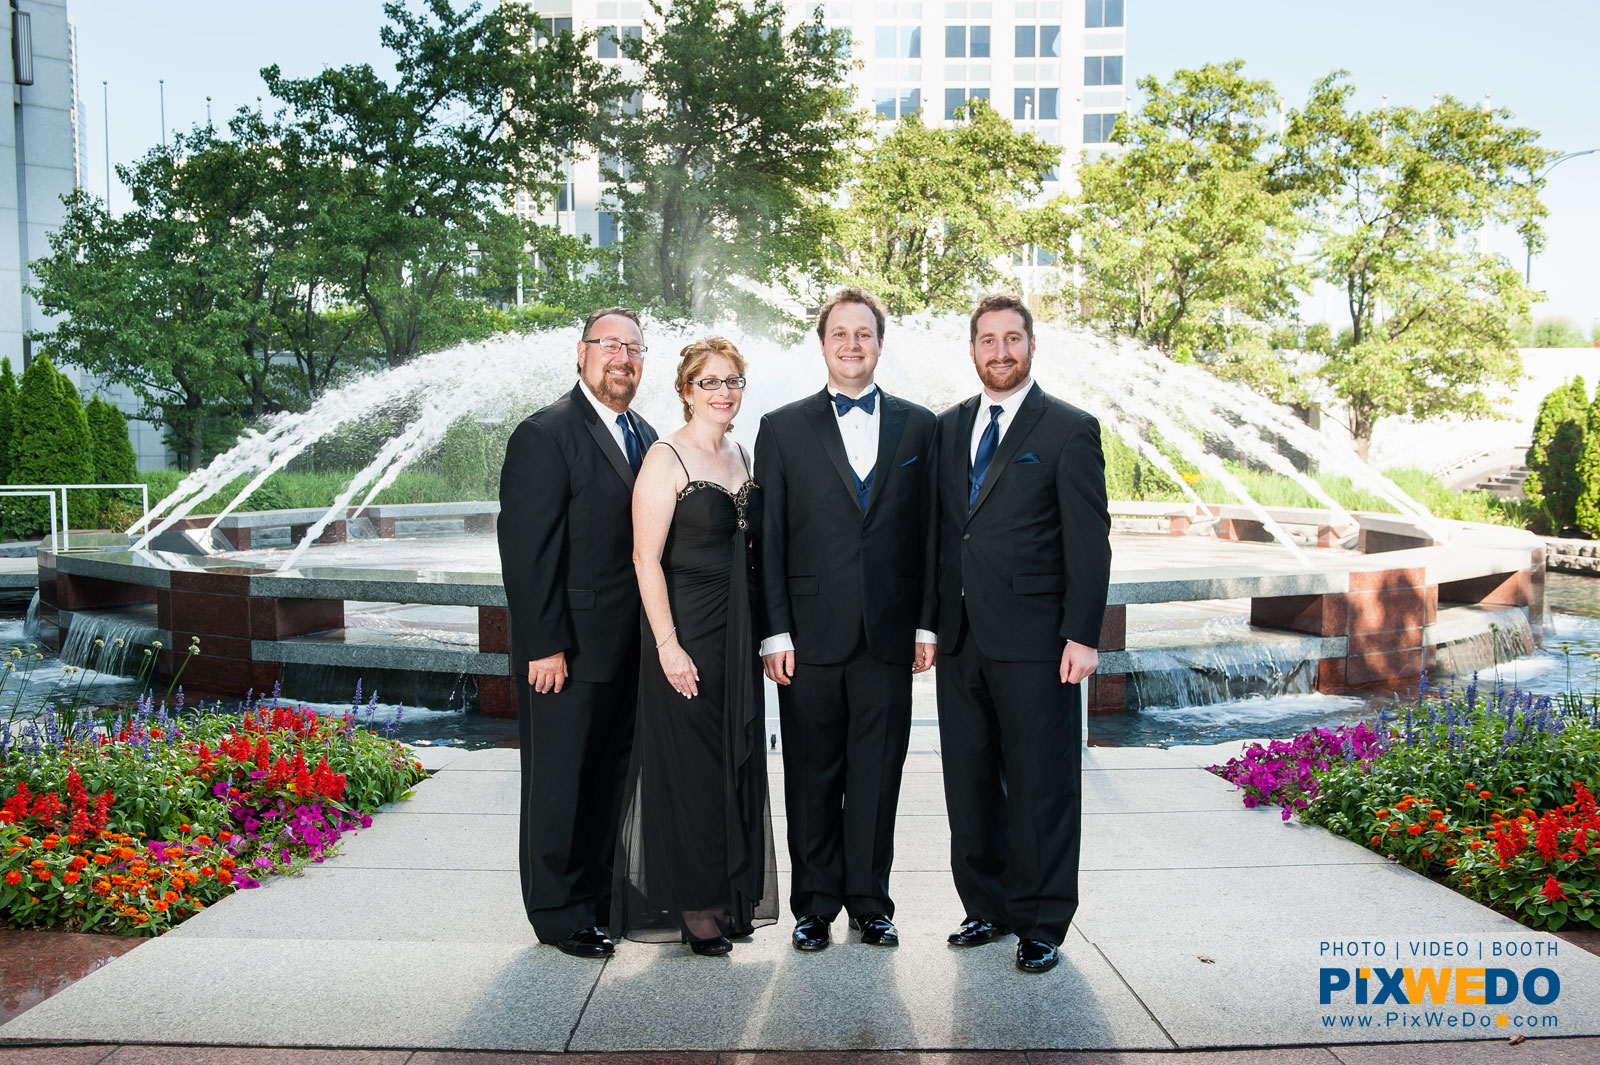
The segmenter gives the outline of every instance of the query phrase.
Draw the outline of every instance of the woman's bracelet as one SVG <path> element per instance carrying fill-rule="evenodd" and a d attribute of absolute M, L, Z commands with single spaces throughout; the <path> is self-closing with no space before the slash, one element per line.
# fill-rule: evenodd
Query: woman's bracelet
<path fill-rule="evenodd" d="M 676 631 L 676 626 L 674 625 L 669 631 L 667 635 L 654 645 L 658 651 L 666 642 L 672 638 Z"/>

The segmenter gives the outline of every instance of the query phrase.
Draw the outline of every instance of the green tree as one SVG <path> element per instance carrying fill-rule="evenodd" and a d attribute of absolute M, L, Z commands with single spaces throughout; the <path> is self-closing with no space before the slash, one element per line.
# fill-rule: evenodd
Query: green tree
<path fill-rule="evenodd" d="M 446 480 L 452 491 L 475 493 L 471 498 L 481 497 L 485 493 L 488 468 L 485 434 L 474 418 L 466 416 L 452 423 L 430 457 L 428 464 Z"/>
<path fill-rule="evenodd" d="M 24 373 L 18 390 L 15 427 L 9 453 L 10 484 L 75 484 L 88 482 L 94 474 L 94 453 L 88 423 L 75 388 L 53 366 L 47 355 L 37 354 Z M 16 497 L 8 509 L 7 528 L 22 533 L 36 533 L 47 526 L 48 502 L 41 498 Z"/>
<path fill-rule="evenodd" d="M 93 444 L 94 460 L 94 482 L 105 484 L 136 482 L 137 460 L 129 434 L 125 415 L 117 407 L 95 395 L 84 409 Z M 115 527 L 119 524 L 123 508 L 116 501 L 128 491 L 104 490 L 99 493 L 99 526 Z"/>
<path fill-rule="evenodd" d="M 1223 351 L 1262 329 L 1262 323 L 1290 312 L 1301 273 L 1292 253 L 1305 222 L 1298 210 L 1308 195 L 1302 186 L 1282 179 L 1283 153 L 1268 118 L 1279 106 L 1270 82 L 1246 78 L 1242 60 L 1176 72 L 1167 84 L 1149 76 L 1138 83 L 1146 98 L 1140 110 L 1119 120 L 1111 138 L 1124 148 L 1084 162 L 1078 172 L 1082 192 L 1072 201 L 1068 227 L 1081 241 L 1076 258 L 1083 268 L 1082 315 L 1164 350 Z"/>
<path fill-rule="evenodd" d="M 589 130 L 601 95 L 613 80 L 586 51 L 591 37 L 554 33 L 526 4 L 504 2 L 482 16 L 475 4 L 458 12 L 449 0 L 427 0 L 421 15 L 399 2 L 386 2 L 382 43 L 395 54 L 396 78 L 392 85 L 366 65 L 330 68 L 309 79 L 290 79 L 276 65 L 261 72 L 271 92 L 289 105 L 293 124 L 318 158 L 341 161 L 317 236 L 326 250 L 324 277 L 370 315 L 385 362 L 402 364 L 425 349 L 454 343 L 460 322 L 472 329 L 463 282 L 478 244 L 495 236 L 509 191 L 522 187 L 543 195 L 558 178 L 561 153 Z M 529 46 L 544 35 L 545 47 Z"/>
<path fill-rule="evenodd" d="M 1587 409 L 1585 420 L 1582 452 L 1576 468 L 1576 498 L 1574 506 L 1574 524 L 1585 535 L 1591 538 L 1600 538 L 1600 388 L 1597 388 L 1596 396 Z"/>
<path fill-rule="evenodd" d="M 867 142 L 855 153 L 846 190 L 848 204 L 836 210 L 829 250 L 831 279 L 868 286 L 897 314 L 968 307 L 973 289 L 999 279 L 996 261 L 1021 251 L 1036 235 L 1038 213 L 1026 207 L 1058 159 L 1058 149 L 1031 134 L 1018 131 L 981 98 L 970 103 L 961 122 L 950 128 L 929 128 L 918 113 L 902 118 L 884 138 Z"/>
<path fill-rule="evenodd" d="M 1315 85 L 1305 109 L 1290 113 L 1285 140 L 1291 157 L 1284 174 L 1291 184 L 1317 192 L 1323 203 L 1314 267 L 1316 275 L 1343 290 L 1352 322 L 1352 344 L 1328 358 L 1322 375 L 1348 406 L 1357 450 L 1365 457 L 1375 424 L 1383 417 L 1403 414 L 1418 418 L 1452 413 L 1486 417 L 1494 412 L 1489 389 L 1514 383 L 1522 369 L 1512 328 L 1527 313 L 1530 297 L 1517 270 L 1499 256 L 1479 251 L 1474 234 L 1495 222 L 1516 226 L 1536 247 L 1541 237 L 1537 171 L 1549 157 L 1532 129 L 1510 125 L 1510 112 L 1483 108 L 1445 96 L 1426 109 L 1388 105 L 1364 112 L 1352 108 L 1353 87 L 1338 71 Z"/>
<path fill-rule="evenodd" d="M 1588 396 L 1584 380 L 1580 377 L 1555 389 L 1543 399 L 1536 417 L 1527 462 L 1530 473 L 1524 485 L 1525 496 L 1532 509 L 1538 531 L 1559 535 L 1575 524 L 1579 497 L 1583 487 L 1578 476 L 1579 464 L 1586 450 Z"/>
<path fill-rule="evenodd" d="M 618 42 L 625 55 L 639 64 L 640 78 L 622 86 L 619 101 L 608 108 L 601 124 L 602 173 L 620 220 L 620 252 L 625 278 L 641 300 L 680 315 L 749 302 L 730 281 L 769 285 L 816 268 L 828 199 L 843 179 L 847 145 L 858 127 L 847 105 L 848 47 L 843 33 L 823 28 L 820 8 L 807 20 L 786 30 L 783 0 L 681 0 L 667 5 L 651 0 L 652 33 Z"/>
<path fill-rule="evenodd" d="M 9 481 L 9 471 L 10 445 L 16 429 L 16 409 L 18 398 L 18 386 L 8 357 L 0 360 L 0 484 Z"/>

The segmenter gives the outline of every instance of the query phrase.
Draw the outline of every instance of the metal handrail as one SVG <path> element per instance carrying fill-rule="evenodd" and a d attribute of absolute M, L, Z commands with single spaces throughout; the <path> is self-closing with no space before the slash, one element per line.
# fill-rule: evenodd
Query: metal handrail
<path fill-rule="evenodd" d="M 57 544 L 57 516 L 55 491 L 23 487 L 7 487 L 0 490 L 0 496 L 45 496 L 49 502 L 51 542 L 53 546 Z"/>
<path fill-rule="evenodd" d="M 142 518 L 131 528 L 147 527 L 149 518 L 149 485 L 142 483 L 133 483 L 18 485 L 8 486 L 13 488 L 34 490 L 47 489 L 52 492 L 59 491 L 61 499 L 61 531 L 59 550 L 69 550 L 68 509 L 67 490 L 112 489 L 141 489 Z M 53 515 L 55 510 L 53 498 L 51 508 Z"/>

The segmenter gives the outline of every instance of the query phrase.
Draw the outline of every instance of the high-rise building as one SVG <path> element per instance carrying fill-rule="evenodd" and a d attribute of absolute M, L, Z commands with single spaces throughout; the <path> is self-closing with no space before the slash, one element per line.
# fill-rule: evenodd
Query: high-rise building
<path fill-rule="evenodd" d="M 827 25 L 849 31 L 853 58 L 859 62 L 851 76 L 859 106 L 888 122 L 919 110 L 929 124 L 946 125 L 970 97 L 985 97 L 1000 114 L 1061 150 L 1061 161 L 1044 190 L 1046 198 L 1060 192 L 1081 152 L 1108 143 L 1111 130 L 1126 105 L 1125 0 L 827 0 L 821 5 Z M 554 202 L 540 209 L 524 194 L 518 194 L 517 211 L 606 247 L 617 238 L 616 220 L 605 207 L 598 163 L 592 156 L 569 161 L 567 178 Z M 645 33 L 647 8 L 641 0 L 536 0 L 534 9 L 556 29 L 597 30 L 596 55 L 602 62 L 623 63 L 617 41 Z M 797 20 L 809 16 L 813 3 L 788 0 L 790 15 Z"/>

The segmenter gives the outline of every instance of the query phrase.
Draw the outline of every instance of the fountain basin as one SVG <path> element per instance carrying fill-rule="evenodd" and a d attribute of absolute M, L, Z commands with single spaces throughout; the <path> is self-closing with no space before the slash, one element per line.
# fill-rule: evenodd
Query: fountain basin
<path fill-rule="evenodd" d="M 1260 519 L 1244 508 L 1113 503 L 1118 528 L 1164 522 L 1166 532 L 1117 532 L 1099 674 L 1089 682 L 1091 709 L 1106 713 L 1149 702 L 1155 674 L 1221 673 L 1227 693 L 1254 670 L 1295 690 L 1328 692 L 1409 684 L 1438 661 L 1441 647 L 1455 672 L 1489 665 L 1498 651 L 1493 634 L 1513 627 L 1537 642 L 1543 604 L 1544 548 L 1539 538 L 1519 530 L 1360 513 L 1352 530 L 1332 511 L 1269 507 L 1266 512 L 1308 546 L 1308 565 L 1279 545 L 1259 542 Z M 454 516 L 465 523 L 461 534 L 343 543 L 343 536 L 311 547 L 296 570 L 277 571 L 284 553 L 269 547 L 191 555 L 128 548 L 125 537 L 59 553 L 48 539 L 38 549 L 41 636 L 58 649 L 76 627 L 103 626 L 138 615 L 145 635 L 161 641 L 160 670 L 170 677 L 193 637 L 201 649 L 183 675 L 186 688 L 235 697 L 282 683 L 303 698 L 338 698 L 364 677 L 368 690 L 381 681 L 386 695 L 434 705 L 440 691 L 494 716 L 516 713 L 508 652 L 506 609 L 493 526 L 495 504 L 387 506 L 385 531 Z M 1228 619 L 1221 625 L 1139 621 L 1140 610 L 1154 607 Z M 264 512 L 251 530 L 296 524 L 301 515 Z"/>

